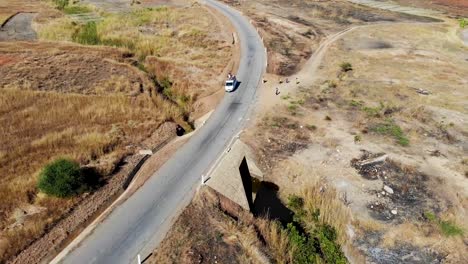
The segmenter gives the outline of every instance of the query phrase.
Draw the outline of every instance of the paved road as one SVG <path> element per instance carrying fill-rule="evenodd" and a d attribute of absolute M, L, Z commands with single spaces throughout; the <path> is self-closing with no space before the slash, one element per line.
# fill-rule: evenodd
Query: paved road
<path fill-rule="evenodd" d="M 207 4 L 217 9 L 229 18 L 237 29 L 241 45 L 241 56 L 240 67 L 237 75 L 241 84 L 235 92 L 226 95 L 218 107 L 204 126 L 142 187 L 132 196 L 112 212 L 82 243 L 63 259 L 63 263 L 97 263 L 101 264 L 136 263 L 136 255 L 141 254 L 144 258 L 159 244 L 177 215 L 190 201 L 197 187 L 200 183 L 201 175 L 207 171 L 234 135 L 240 131 L 253 104 L 256 96 L 256 89 L 260 82 L 265 68 L 266 56 L 263 44 L 254 27 L 238 12 L 224 5 L 212 0 L 204 0 Z"/>

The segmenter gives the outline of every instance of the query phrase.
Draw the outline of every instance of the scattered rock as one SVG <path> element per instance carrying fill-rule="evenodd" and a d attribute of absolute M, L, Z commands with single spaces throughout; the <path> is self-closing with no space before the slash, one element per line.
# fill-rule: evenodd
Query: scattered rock
<path fill-rule="evenodd" d="M 393 194 L 394 193 L 393 189 L 388 186 L 384 185 L 383 190 L 384 188 L 385 192 L 390 193 L 388 194 Z"/>
<path fill-rule="evenodd" d="M 391 212 L 393 215 L 397 215 L 397 213 L 398 213 L 396 209 L 392 209 L 394 210 L 391 210 Z"/>

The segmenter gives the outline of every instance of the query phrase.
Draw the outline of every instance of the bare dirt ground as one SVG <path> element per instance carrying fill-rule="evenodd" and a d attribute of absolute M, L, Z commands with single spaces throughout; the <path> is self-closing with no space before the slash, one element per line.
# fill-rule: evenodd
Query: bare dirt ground
<path fill-rule="evenodd" d="M 269 73 L 287 76 L 297 72 L 317 49 L 321 41 L 327 36 L 338 32 L 354 25 L 362 25 L 379 22 L 400 21 L 427 21 L 432 19 L 418 17 L 412 17 L 408 15 L 388 12 L 381 10 L 373 9 L 340 0 L 326 1 L 273 1 L 269 0 L 253 1 L 224 0 L 228 3 L 241 10 L 250 17 L 258 28 L 267 48 L 269 58 L 268 69 Z"/>
<path fill-rule="evenodd" d="M 271 69 L 261 90 L 255 119 L 241 136 L 255 151 L 266 181 L 275 183 L 279 188 L 279 195 L 284 202 L 290 194 L 299 194 L 318 183 L 320 188 L 316 195 L 324 195 L 321 190 L 336 189 L 339 197 L 339 203 L 350 210 L 350 214 L 343 218 L 340 231 L 346 237 L 342 247 L 350 263 L 468 263 L 467 252 L 468 167 L 466 158 L 468 130 L 467 93 L 468 60 L 467 49 L 457 35 L 457 22 L 447 18 L 444 23 L 423 23 L 437 20 L 418 18 L 409 23 L 407 16 L 372 10 L 368 13 L 383 12 L 385 16 L 376 15 L 374 24 L 362 22 L 319 28 L 323 33 L 316 39 L 290 45 L 291 35 L 275 36 L 281 44 L 289 43 L 290 51 L 283 63 L 292 67 L 288 78 L 278 75 L 286 72 Z M 202 245 L 200 238 L 192 240 L 188 234 L 198 237 L 198 230 L 216 230 L 209 221 L 190 223 L 189 217 L 198 213 L 193 208 L 199 204 L 196 198 L 187 213 L 182 215 L 159 249 L 155 251 L 156 260 L 183 259 L 182 263 L 201 263 L 210 250 L 195 245 Z M 270 2 L 268 6 L 265 1 L 228 1 L 253 18 L 263 16 L 273 32 L 282 32 L 277 24 L 286 25 L 284 18 L 293 13 L 309 22 L 308 26 L 294 24 L 295 29 L 317 31 L 316 21 L 326 21 L 324 17 L 303 14 L 307 4 L 293 3 L 287 7 L 280 1 Z M 269 50 L 270 65 L 278 59 L 271 49 L 268 36 L 262 31 Z M 260 245 L 270 254 L 277 252 L 279 248 L 265 248 L 269 240 L 264 239 Z M 298 60 L 297 54 L 308 49 L 312 52 Z M 256 262 L 248 254 L 243 263 Z M 335 210 L 323 207 L 323 214 Z M 324 1 L 321 5 L 327 5 L 338 1 Z M 342 19 L 354 16 L 344 12 Z M 334 9 L 340 9 L 342 5 L 334 5 Z M 236 221 L 236 225 L 242 225 L 244 221 Z M 337 14 L 327 13 L 335 19 Z M 276 7 L 286 8 L 275 12 Z M 331 223 L 340 222 L 332 218 Z M 393 18 L 382 23 L 389 16 Z"/>
<path fill-rule="evenodd" d="M 349 31 L 331 45 L 312 79 L 309 66 L 315 68 L 313 63 L 307 64 L 302 71 L 283 84 L 266 82 L 263 93 L 270 98 L 276 97 L 276 101 L 264 102 L 256 127 L 244 136 L 257 151 L 267 179 L 279 185 L 282 193 L 296 193 L 312 182 L 319 180 L 336 187 L 343 196 L 343 202 L 351 208 L 354 216 L 350 223 L 349 234 L 368 262 L 391 263 L 405 261 L 409 263 L 466 263 L 466 233 L 450 236 L 441 231 L 440 223 L 449 221 L 463 230 L 467 230 L 466 213 L 467 205 L 467 169 L 465 160 L 467 131 L 466 88 L 466 49 L 455 36 L 454 24 L 391 24 L 362 27 Z M 351 62 L 352 70 L 346 72 L 339 66 L 344 62 Z M 385 154 L 384 159 L 369 165 L 365 163 Z M 437 216 L 436 224 L 426 217 L 432 213 Z M 353 253 L 350 259 L 359 259 L 359 253 Z M 281 94 L 275 97 L 275 87 L 279 87 Z"/>
<path fill-rule="evenodd" d="M 449 15 L 458 16 L 464 16 L 464 17 L 468 16 L 468 2 L 464 0 L 434 0 L 430 1 L 420 0 L 392 0 L 405 6 L 412 6 L 432 9 L 444 11 Z"/>
<path fill-rule="evenodd" d="M 180 83 L 181 93 L 197 94 L 189 110 L 190 120 L 202 115 L 215 107 L 223 95 L 221 81 L 237 62 L 232 58 L 237 49 L 232 42 L 232 32 L 219 28 L 230 28 L 229 22 L 223 17 L 209 9 L 182 1 L 169 1 L 180 6 L 157 9 L 171 16 L 170 27 L 181 34 L 176 44 L 160 41 L 157 48 L 169 51 L 162 57 L 153 57 L 142 63 L 130 49 L 79 45 L 68 42 L 43 41 L 42 37 L 36 42 L 0 42 L 0 90 L 0 125 L 0 165 L 2 175 L 0 193 L 3 202 L 0 211 L 0 263 L 8 259 L 16 263 L 35 263 L 47 258 L 75 236 L 124 190 L 127 177 L 141 158 L 137 153 L 142 149 L 153 149 L 175 137 L 175 121 L 190 130 L 185 111 L 179 104 L 158 93 L 158 78 L 170 77 L 174 87 Z M 72 199 L 58 199 L 42 195 L 36 188 L 36 176 L 44 164 L 59 156 L 67 156 L 98 172 L 102 186 L 97 190 Z M 52 22 L 68 34 L 69 28 L 60 24 L 69 18 L 44 2 L 18 1 L 5 5 L 3 1 L 0 6 L 0 14 L 11 14 L 33 10 L 37 13 L 32 27 L 39 30 Z M 133 189 L 142 184 L 168 157 L 155 155 L 145 167 Z M 154 29 L 166 23 L 162 21 L 136 30 L 146 37 L 160 37 Z M 168 3 L 168 1 L 142 1 L 134 9 Z M 170 156 L 180 144 L 173 144 L 167 149 L 163 148 L 165 155 Z M 197 44 L 192 53 L 187 53 L 187 49 L 197 40 L 203 40 L 202 45 Z M 198 81 L 189 86 L 183 84 L 196 77 Z M 13 259 L 12 257 L 28 245 L 27 249 Z"/>

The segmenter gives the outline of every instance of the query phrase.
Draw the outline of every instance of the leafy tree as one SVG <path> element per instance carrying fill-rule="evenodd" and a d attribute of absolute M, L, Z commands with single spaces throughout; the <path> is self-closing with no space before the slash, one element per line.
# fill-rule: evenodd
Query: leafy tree
<path fill-rule="evenodd" d="M 45 166 L 40 174 L 38 185 L 39 190 L 49 195 L 63 198 L 72 196 L 84 191 L 87 187 L 86 181 L 78 163 L 68 159 L 60 158 Z"/>

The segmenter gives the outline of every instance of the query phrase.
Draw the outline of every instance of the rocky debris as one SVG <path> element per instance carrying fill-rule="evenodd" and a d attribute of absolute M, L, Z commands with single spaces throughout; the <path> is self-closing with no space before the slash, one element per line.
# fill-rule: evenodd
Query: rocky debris
<path fill-rule="evenodd" d="M 388 186 L 384 185 L 383 190 L 384 188 L 385 192 L 390 193 L 388 194 L 393 194 L 394 193 L 393 189 Z"/>
<path fill-rule="evenodd" d="M 382 153 L 375 154 L 364 150 L 362 156 L 351 161 L 351 165 L 356 169 L 363 178 L 374 181 L 379 179 L 383 184 L 383 189 L 370 191 L 375 194 L 376 200 L 368 202 L 367 207 L 371 216 L 376 219 L 387 222 L 392 221 L 399 223 L 409 219 L 419 219 L 424 211 L 429 210 L 437 212 L 447 206 L 444 202 L 439 200 L 436 194 L 430 191 L 427 187 L 429 181 L 429 177 L 411 167 L 404 166 L 395 162 Z"/>
<path fill-rule="evenodd" d="M 417 93 L 424 95 L 427 95 L 432 94 L 428 91 L 420 88 L 417 88 L 415 89 Z"/>

